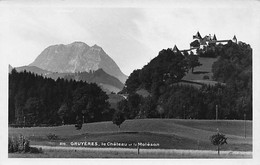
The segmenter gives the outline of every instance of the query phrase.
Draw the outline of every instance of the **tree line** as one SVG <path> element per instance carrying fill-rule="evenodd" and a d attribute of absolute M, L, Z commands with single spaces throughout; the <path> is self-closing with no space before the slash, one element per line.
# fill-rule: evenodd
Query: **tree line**
<path fill-rule="evenodd" d="M 48 125 L 71 124 L 82 122 L 91 122 L 108 120 L 112 120 L 114 110 L 109 107 L 108 97 L 96 83 L 88 83 L 81 81 L 58 79 L 56 81 L 50 78 L 46 78 L 29 72 L 17 72 L 14 68 L 9 75 L 9 124 L 28 125 L 37 125 L 44 124 Z"/>

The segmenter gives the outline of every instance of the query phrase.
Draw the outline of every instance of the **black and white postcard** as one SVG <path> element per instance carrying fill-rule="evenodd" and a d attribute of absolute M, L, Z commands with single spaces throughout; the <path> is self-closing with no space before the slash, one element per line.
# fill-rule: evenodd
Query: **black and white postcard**
<path fill-rule="evenodd" d="M 77 161 L 89 163 L 104 163 L 108 160 L 113 161 L 142 163 L 145 159 L 148 163 L 184 163 L 194 164 L 207 163 L 227 163 L 256 164 L 258 149 L 256 122 L 258 113 L 253 103 L 257 103 L 257 87 L 253 86 L 255 82 L 253 76 L 256 70 L 254 65 L 259 47 L 259 1 L 205 1 L 154 0 L 150 1 L 124 1 L 114 0 L 110 2 L 102 0 L 94 1 L 33 1 L 15 1 L 0 1 L 0 51 L 3 64 L 1 71 L 1 89 L 3 104 L 1 110 L 1 150 L 3 154 L 0 164 L 24 164 L 28 161 L 33 160 L 38 163 L 47 163 L 46 160 L 61 161 L 65 164 Z"/>

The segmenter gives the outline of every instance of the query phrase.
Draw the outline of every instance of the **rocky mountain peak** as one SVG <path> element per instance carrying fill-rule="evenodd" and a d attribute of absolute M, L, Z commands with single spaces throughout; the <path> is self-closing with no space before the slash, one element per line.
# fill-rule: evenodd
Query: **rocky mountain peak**
<path fill-rule="evenodd" d="M 127 77 L 128 76 L 124 75 L 112 58 L 107 55 L 105 51 L 101 47 L 96 44 L 90 47 L 84 42 L 77 41 L 67 45 L 62 45 L 64 44 L 50 46 L 43 51 L 35 60 L 30 66 L 36 66 L 42 69 L 47 70 L 52 72 L 67 73 L 84 72 L 88 72 L 91 70 L 97 70 L 101 68 L 107 73 L 117 78 L 124 83 Z"/>

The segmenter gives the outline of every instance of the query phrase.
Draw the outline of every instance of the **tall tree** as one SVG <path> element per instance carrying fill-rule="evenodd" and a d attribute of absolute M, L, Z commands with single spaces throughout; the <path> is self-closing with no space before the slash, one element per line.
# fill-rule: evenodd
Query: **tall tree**
<path fill-rule="evenodd" d="M 24 114 L 25 118 L 27 124 L 36 124 L 36 125 L 41 123 L 42 118 L 41 117 L 43 112 L 44 106 L 42 102 L 43 101 L 37 98 L 33 97 L 34 98 L 29 98 L 26 102 L 25 107 L 24 105 L 25 115 Z"/>
<path fill-rule="evenodd" d="M 125 121 L 125 117 L 123 112 L 119 111 L 116 111 L 113 116 L 112 122 L 114 123 L 112 124 L 116 124 L 120 129 L 120 125 Z"/>
<path fill-rule="evenodd" d="M 188 66 L 192 71 L 193 74 L 194 72 L 194 68 L 198 66 L 199 66 L 203 65 L 199 62 L 199 57 L 196 55 L 190 54 L 190 55 L 185 58 L 187 58 Z"/>

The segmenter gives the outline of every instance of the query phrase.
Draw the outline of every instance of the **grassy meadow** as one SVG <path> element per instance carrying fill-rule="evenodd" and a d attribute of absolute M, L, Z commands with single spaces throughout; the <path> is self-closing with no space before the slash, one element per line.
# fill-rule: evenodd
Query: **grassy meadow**
<path fill-rule="evenodd" d="M 234 120 L 221 120 L 217 121 L 213 120 L 200 120 L 166 119 L 137 119 L 135 120 L 127 120 L 122 124 L 120 129 L 110 121 L 84 124 L 81 130 L 76 130 L 74 125 L 67 125 L 55 127 L 44 127 L 22 128 L 9 128 L 9 136 L 21 134 L 29 138 L 31 145 L 56 146 L 60 146 L 61 142 L 65 144 L 65 147 L 72 147 L 71 142 L 96 142 L 100 143 L 115 142 L 131 144 L 140 142 L 143 143 L 155 143 L 160 145 L 158 146 L 143 146 L 142 149 L 174 149 L 197 150 L 216 150 L 216 147 L 211 144 L 209 139 L 211 135 L 215 134 L 218 128 L 220 132 L 226 134 L 228 144 L 222 146 L 221 151 L 252 151 L 252 121 L 246 121 L 246 137 L 245 139 L 244 121 Z M 57 139 L 48 140 L 47 135 L 51 133 L 57 135 Z M 18 154 L 8 154 L 12 157 Z M 134 146 L 127 148 L 136 148 Z M 48 153 L 55 151 L 46 151 Z M 69 151 L 61 151 L 65 153 Z M 113 145 L 108 147 L 114 147 Z"/>
<path fill-rule="evenodd" d="M 203 76 L 207 75 L 208 77 L 209 75 L 209 80 L 212 80 L 213 73 L 212 72 L 212 67 L 213 63 L 217 61 L 218 58 L 211 58 L 201 57 L 200 56 L 199 61 L 202 65 L 194 68 L 194 72 L 193 74 L 190 70 L 184 77 L 183 80 L 203 80 Z"/>

